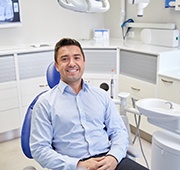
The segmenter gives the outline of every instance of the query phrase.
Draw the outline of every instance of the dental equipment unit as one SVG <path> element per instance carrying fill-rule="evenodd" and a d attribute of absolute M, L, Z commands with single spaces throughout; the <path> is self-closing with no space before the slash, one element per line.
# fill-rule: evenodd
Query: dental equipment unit
<path fill-rule="evenodd" d="M 137 16 L 140 17 L 144 16 L 143 15 L 143 11 L 145 7 L 146 8 L 148 5 L 150 1 L 151 0 L 128 0 L 130 4 L 137 4 L 138 8 Z"/>
<path fill-rule="evenodd" d="M 64 7 L 64 8 L 72 10 L 77 12 L 92 13 L 100 13 L 108 11 L 110 7 L 109 2 L 108 0 L 57 0 L 60 6 Z"/>
<path fill-rule="evenodd" d="M 127 104 L 127 100 L 130 95 L 130 93 L 126 92 L 122 92 L 118 94 L 118 96 L 120 99 L 121 100 L 115 99 L 113 99 L 113 100 L 116 105 L 120 105 L 120 113 L 123 120 L 126 126 L 127 130 L 129 134 L 129 142 L 131 147 L 129 149 L 130 152 L 128 152 L 129 155 L 134 154 L 133 157 L 138 157 L 140 153 L 139 152 L 138 150 L 134 151 L 133 145 L 135 142 L 138 137 L 138 139 L 139 143 L 141 152 L 146 164 L 147 168 L 149 168 L 148 162 L 144 153 L 140 136 L 139 126 L 140 128 L 141 115 L 142 115 L 136 108 L 135 100 L 134 98 L 130 98 L 132 99 L 132 103 L 133 107 L 128 107 Z M 127 115 L 127 112 L 130 113 L 134 114 L 135 122 L 136 126 L 136 130 L 135 135 L 133 140 L 132 141 L 130 127 Z M 138 115 L 138 119 L 137 117 Z"/>
<path fill-rule="evenodd" d="M 78 12 L 89 13 L 102 13 L 108 11 L 110 7 L 109 1 L 107 0 L 57 0 L 60 6 L 62 6 L 64 8 Z M 145 7 L 147 7 L 150 1 L 151 0 L 128 0 L 129 2 L 129 4 L 136 5 L 137 3 L 138 9 L 137 16 L 140 17 L 144 16 L 143 15 L 143 11 Z M 124 19 L 125 17 L 125 10 L 124 12 L 125 4 L 125 0 L 121 0 L 121 5 L 124 6 L 120 8 L 122 8 L 122 13 Z"/>
<path fill-rule="evenodd" d="M 180 110 L 180 105 L 172 102 L 160 99 L 154 98 L 144 98 L 146 99 L 141 99 L 138 101 L 136 103 L 137 108 L 141 114 L 147 117 L 148 122 L 161 128 L 165 129 L 165 131 L 157 131 L 153 133 L 152 144 L 151 165 L 151 170 L 170 170 L 168 169 L 175 170 L 179 170 L 180 164 Z"/>
<path fill-rule="evenodd" d="M 136 127 L 136 131 L 134 139 L 132 143 L 133 145 L 137 137 L 138 137 L 141 150 L 142 153 L 147 166 L 149 168 L 141 143 L 139 130 L 141 115 L 143 115 L 147 117 L 148 122 L 163 129 L 160 130 L 153 133 L 152 138 L 152 143 L 151 166 L 151 170 L 179 170 L 180 164 L 180 109 L 180 105 L 173 102 L 155 98 L 149 98 L 141 99 L 135 102 L 134 98 L 132 98 L 132 102 L 133 108 L 127 107 L 127 99 L 130 94 L 125 92 L 122 92 L 117 96 L 120 97 L 120 101 L 114 100 L 115 104 L 120 104 L 120 112 L 123 119 L 130 135 L 130 129 L 128 119 L 126 113 L 128 112 L 134 114 L 135 118 Z M 140 116 L 139 117 L 138 121 L 136 116 Z M 130 137 L 129 141 L 132 141 Z"/>

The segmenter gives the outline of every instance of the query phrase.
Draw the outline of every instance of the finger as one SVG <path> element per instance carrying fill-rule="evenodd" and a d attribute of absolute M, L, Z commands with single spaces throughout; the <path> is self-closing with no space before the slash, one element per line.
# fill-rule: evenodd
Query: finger
<path fill-rule="evenodd" d="M 107 170 L 109 168 L 105 165 L 100 166 L 98 169 L 95 170 Z"/>
<path fill-rule="evenodd" d="M 104 157 L 106 156 L 101 156 L 103 157 L 91 158 L 94 160 L 99 162 L 100 161 L 106 158 Z"/>

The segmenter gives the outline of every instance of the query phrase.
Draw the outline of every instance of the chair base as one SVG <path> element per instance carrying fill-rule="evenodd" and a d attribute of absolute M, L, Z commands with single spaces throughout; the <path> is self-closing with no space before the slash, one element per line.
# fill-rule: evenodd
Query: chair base
<path fill-rule="evenodd" d="M 38 170 L 34 167 L 32 166 L 28 166 L 23 169 L 24 170 Z"/>

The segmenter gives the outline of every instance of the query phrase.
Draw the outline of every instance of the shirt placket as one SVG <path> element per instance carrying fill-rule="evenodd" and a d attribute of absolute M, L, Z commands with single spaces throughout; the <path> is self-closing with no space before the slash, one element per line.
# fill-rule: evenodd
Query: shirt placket
<path fill-rule="evenodd" d="M 90 128 L 88 126 L 86 119 L 85 110 L 81 101 L 81 99 L 80 95 L 77 95 L 76 98 L 77 107 L 79 112 L 79 117 L 82 128 L 83 126 L 84 132 L 84 136 L 85 140 L 87 143 L 88 150 L 90 155 L 94 154 L 93 153 L 93 151 L 91 149 L 90 143 L 91 143 L 93 142 L 89 142 L 92 140 L 90 136 Z"/>

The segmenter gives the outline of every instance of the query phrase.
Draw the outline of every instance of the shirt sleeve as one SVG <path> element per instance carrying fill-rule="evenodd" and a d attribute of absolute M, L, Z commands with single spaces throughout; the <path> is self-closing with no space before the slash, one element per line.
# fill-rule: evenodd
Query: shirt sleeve
<path fill-rule="evenodd" d="M 35 105 L 33 110 L 31 123 L 30 142 L 30 147 L 33 158 L 39 163 L 42 167 L 55 170 L 72 170 L 77 168 L 77 164 L 79 160 L 76 158 L 69 157 L 66 155 L 62 155 L 54 150 L 52 146 L 53 131 L 50 113 L 51 109 L 42 97 L 41 96 Z"/>
<path fill-rule="evenodd" d="M 111 143 L 111 146 L 109 151 L 107 154 L 107 155 L 111 155 L 115 157 L 117 159 L 118 163 L 126 156 L 128 147 L 129 147 L 129 138 L 126 127 L 118 111 L 116 106 L 113 101 L 109 98 L 107 104 L 107 108 L 105 116 L 105 122 L 107 130 L 108 135 Z"/>

